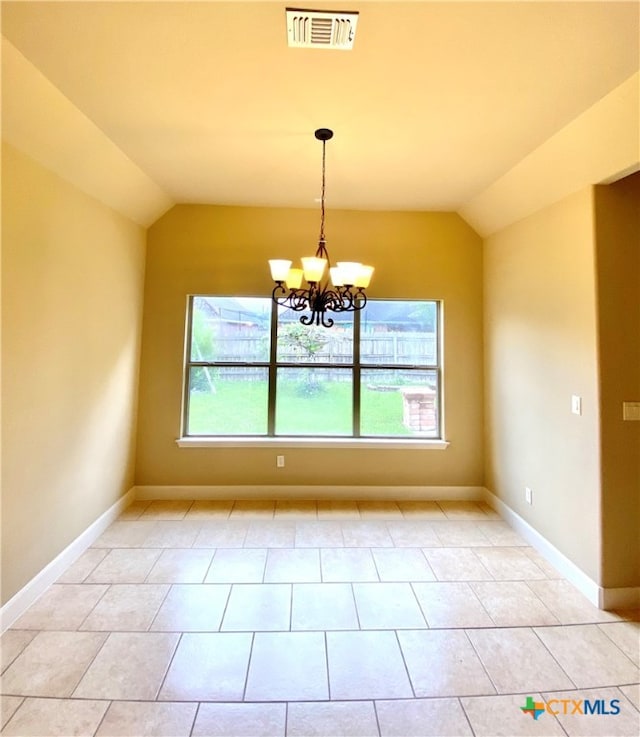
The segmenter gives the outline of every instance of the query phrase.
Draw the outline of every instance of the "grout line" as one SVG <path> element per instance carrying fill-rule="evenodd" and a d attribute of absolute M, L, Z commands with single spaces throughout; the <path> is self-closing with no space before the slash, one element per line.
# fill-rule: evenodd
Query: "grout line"
<path fill-rule="evenodd" d="M 93 734 L 96 735 L 99 731 L 104 721 L 106 716 L 110 709 L 113 702 L 114 701 L 110 701 L 107 706 Z"/>
<path fill-rule="evenodd" d="M 247 662 L 247 666 L 245 675 L 243 691 L 241 702 L 245 704 L 246 698 L 246 692 L 248 685 L 248 679 L 252 658 L 253 654 L 253 650 L 255 643 L 255 632 L 253 632 L 251 638 L 251 643 L 249 651 L 249 657 Z"/>
<path fill-rule="evenodd" d="M 466 711 L 461 697 L 456 697 L 459 704 L 463 714 L 468 724 L 472 735 L 477 735 L 473 727 L 469 716 Z"/>
<path fill-rule="evenodd" d="M 398 630 L 393 630 L 402 660 L 405 670 L 411 689 L 414 699 L 417 698 L 415 691 L 414 685 L 412 680 L 409 668 L 406 661 L 404 652 L 401 645 L 399 637 Z"/>
<path fill-rule="evenodd" d="M 202 702 L 198 702 L 195 709 L 193 718 L 191 726 L 189 733 L 189 737 L 193 737 L 193 734 L 199 713 Z"/>
<path fill-rule="evenodd" d="M 378 700 L 374 699 L 372 701 L 374 714 L 376 722 L 378 734 L 378 737 L 382 734 L 381 729 L 379 717 L 377 709 L 377 701 Z"/>
<path fill-rule="evenodd" d="M 328 644 L 327 631 L 324 631 L 323 635 L 323 639 L 325 654 L 325 660 L 327 683 L 327 688 L 328 700 L 331 701 L 331 687 L 330 672 L 328 652 Z"/>
<path fill-rule="evenodd" d="M 166 679 L 177 654 L 178 651 L 185 633 L 180 632 L 168 663 L 165 669 L 165 671 L 155 695 L 155 698 L 150 701 L 157 701 L 160 694 L 165 684 Z M 167 634 L 166 632 L 161 634 Z"/>

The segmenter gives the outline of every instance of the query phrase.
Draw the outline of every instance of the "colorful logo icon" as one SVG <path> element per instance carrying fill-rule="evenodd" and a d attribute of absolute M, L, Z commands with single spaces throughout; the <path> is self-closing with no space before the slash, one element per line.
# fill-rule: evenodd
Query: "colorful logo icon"
<path fill-rule="evenodd" d="M 541 714 L 543 714 L 545 710 L 545 704 L 541 702 L 535 702 L 532 697 L 528 696 L 526 700 L 526 705 L 520 707 L 521 711 L 526 714 L 530 714 L 534 720 L 538 720 Z"/>

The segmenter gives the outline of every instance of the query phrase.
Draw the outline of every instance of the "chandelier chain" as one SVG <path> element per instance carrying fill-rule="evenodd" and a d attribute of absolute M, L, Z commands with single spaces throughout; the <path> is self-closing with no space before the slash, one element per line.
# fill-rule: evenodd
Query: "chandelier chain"
<path fill-rule="evenodd" d="M 321 216 L 319 240 L 323 242 L 325 241 L 325 234 L 324 230 L 325 218 L 325 186 L 326 182 L 325 175 L 326 153 L 326 141 L 322 140 L 322 176 L 321 199 Z"/>

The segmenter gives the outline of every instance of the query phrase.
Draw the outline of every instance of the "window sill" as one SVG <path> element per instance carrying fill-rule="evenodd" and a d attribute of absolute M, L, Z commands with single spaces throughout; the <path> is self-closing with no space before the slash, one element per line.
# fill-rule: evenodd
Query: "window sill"
<path fill-rule="evenodd" d="M 289 437 L 271 437 L 267 438 L 247 437 L 182 437 L 175 440 L 179 448 L 263 448 L 268 447 L 289 448 L 324 449 L 336 449 L 340 448 L 353 449 L 408 450 L 445 450 L 449 445 L 448 441 L 437 439 L 424 439 L 416 440 L 384 438 L 379 439 L 371 438 L 331 438 L 311 437 L 307 438 Z"/>

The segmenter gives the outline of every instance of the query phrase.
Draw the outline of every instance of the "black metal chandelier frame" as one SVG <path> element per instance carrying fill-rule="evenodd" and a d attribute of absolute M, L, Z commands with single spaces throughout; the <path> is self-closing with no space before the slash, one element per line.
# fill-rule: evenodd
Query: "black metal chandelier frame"
<path fill-rule="evenodd" d="M 367 299 L 364 287 L 346 283 L 338 286 L 330 286 L 328 276 L 317 281 L 308 281 L 308 288 L 287 288 L 285 279 L 276 279 L 276 284 L 272 292 L 272 299 L 277 304 L 297 312 L 310 312 L 300 317 L 300 322 L 307 326 L 314 325 L 329 328 L 334 325 L 334 318 L 327 316 L 328 312 L 338 313 L 360 311 L 366 306 Z M 315 257 L 325 259 L 327 264 L 325 273 L 330 274 L 331 260 L 326 246 L 325 231 L 326 150 L 326 142 L 334 136 L 333 131 L 327 128 L 321 128 L 315 131 L 315 137 L 322 142 L 322 175 L 320 231 Z"/>

